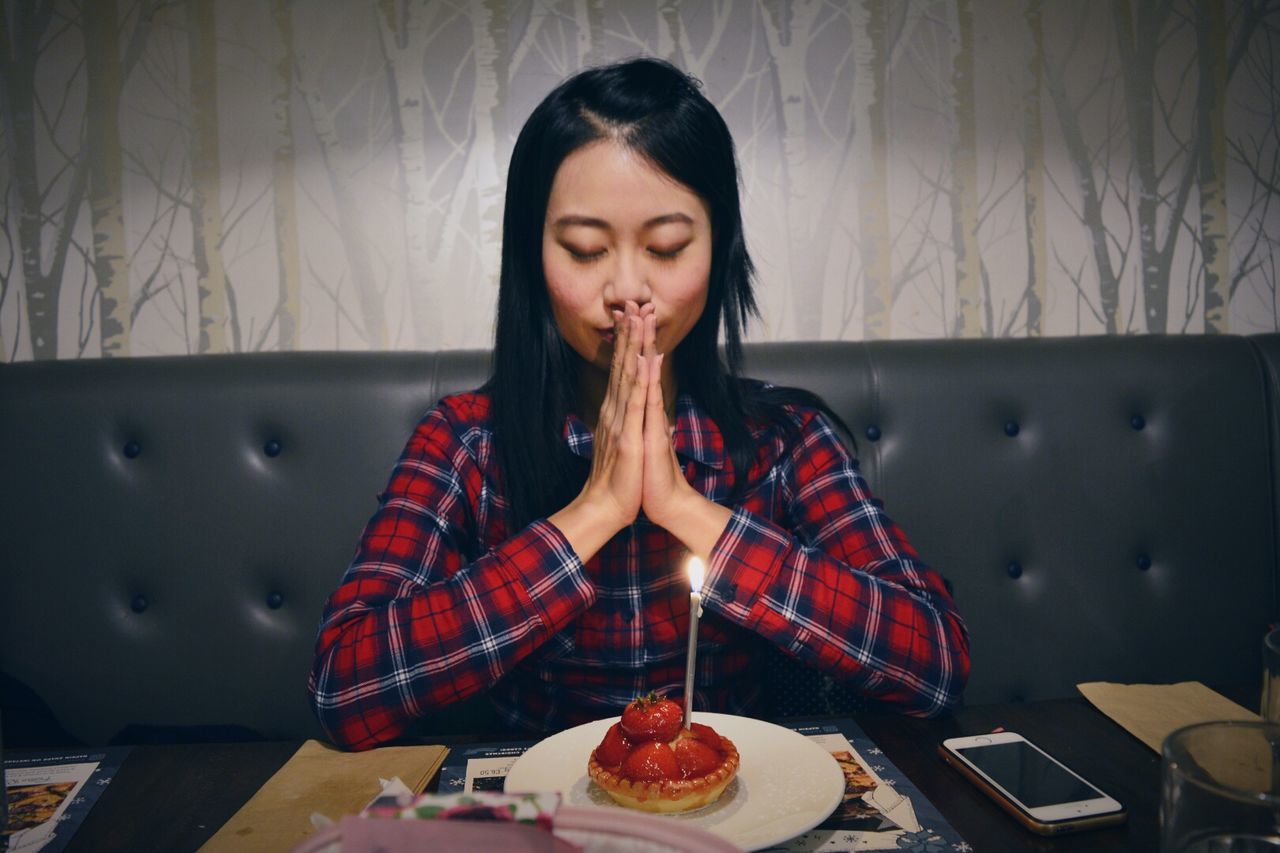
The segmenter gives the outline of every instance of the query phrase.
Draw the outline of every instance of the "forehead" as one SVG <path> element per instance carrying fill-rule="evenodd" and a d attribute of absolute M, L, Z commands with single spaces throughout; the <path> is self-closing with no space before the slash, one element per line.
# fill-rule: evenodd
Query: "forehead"
<path fill-rule="evenodd" d="M 697 194 L 659 169 L 643 156 L 613 140 L 599 140 L 575 150 L 562 162 L 555 175 L 547 209 L 547 222 L 569 215 L 603 219 L 611 225 L 622 226 L 673 213 L 684 213 L 696 222 L 707 222 L 709 215 L 705 204 Z"/>

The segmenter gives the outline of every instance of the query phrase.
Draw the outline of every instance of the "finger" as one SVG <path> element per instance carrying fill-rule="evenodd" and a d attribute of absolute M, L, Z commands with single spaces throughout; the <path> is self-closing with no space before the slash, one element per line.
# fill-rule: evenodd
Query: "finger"
<path fill-rule="evenodd" d="M 627 394 L 621 431 L 627 445 L 638 449 L 643 447 L 645 412 L 647 393 L 647 377 L 650 371 L 644 357 L 637 352 L 631 356 L 634 372 L 631 383 L 627 388 Z"/>
<path fill-rule="evenodd" d="M 628 329 L 626 348 L 623 359 L 623 388 L 625 394 L 637 380 L 639 363 L 637 358 L 641 353 L 643 342 L 643 322 L 638 313 L 629 310 L 627 319 Z"/>
<path fill-rule="evenodd" d="M 620 435 L 626 428 L 626 422 L 637 387 L 642 387 L 644 383 L 638 383 L 639 354 L 642 338 L 639 316 L 633 311 L 634 303 L 628 303 L 627 330 L 627 338 L 620 370 L 619 384 L 615 400 L 613 416 L 611 423 L 615 435 Z"/>
<path fill-rule="evenodd" d="M 646 380 L 646 406 L 644 427 L 648 449 L 653 452 L 670 443 L 662 387 L 660 378 L 663 355 L 658 355 L 646 358 L 647 375 Z"/>
<path fill-rule="evenodd" d="M 623 365 L 628 335 L 627 331 L 629 326 L 623 311 L 615 309 L 611 312 L 614 319 L 614 338 L 610 372 L 606 386 L 605 398 L 602 402 L 598 420 L 598 427 L 605 427 L 613 422 L 618 404 L 623 372 Z"/>

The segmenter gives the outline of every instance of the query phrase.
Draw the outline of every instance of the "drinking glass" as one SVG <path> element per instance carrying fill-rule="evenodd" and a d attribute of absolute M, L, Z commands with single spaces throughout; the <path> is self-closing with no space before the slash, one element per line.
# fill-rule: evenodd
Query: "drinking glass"
<path fill-rule="evenodd" d="M 1164 740 L 1162 754 L 1161 851 L 1172 853 L 1280 853 L 1280 723 L 1244 721 L 1223 721 L 1192 724 L 1174 731 Z"/>
<path fill-rule="evenodd" d="M 1280 722 L 1280 628 L 1271 631 L 1265 636 L 1263 644 L 1264 677 L 1261 706 L 1262 719 L 1272 722 Z"/>

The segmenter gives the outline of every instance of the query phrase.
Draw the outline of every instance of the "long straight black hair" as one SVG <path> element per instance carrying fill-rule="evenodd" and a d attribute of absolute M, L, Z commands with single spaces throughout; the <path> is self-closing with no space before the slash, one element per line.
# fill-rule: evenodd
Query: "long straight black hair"
<path fill-rule="evenodd" d="M 753 270 L 743 236 L 735 150 L 728 127 L 693 78 L 663 60 L 642 58 L 582 71 L 563 82 L 536 107 L 517 137 L 508 173 L 492 378 L 485 387 L 491 394 L 496 448 L 513 531 L 568 504 L 581 488 L 589 467 L 569 451 L 563 439 L 564 418 L 577 406 L 581 359 L 563 340 L 551 310 L 542 263 L 543 224 L 555 174 L 567 155 L 592 142 L 606 138 L 620 143 L 699 196 L 710 209 L 712 252 L 707 301 L 701 317 L 676 350 L 675 369 L 679 389 L 692 395 L 720 429 L 734 472 L 734 495 L 741 493 L 754 451 L 747 423 L 753 417 L 778 418 L 780 403 L 793 401 L 815 405 L 833 415 L 816 396 L 796 389 L 766 392 L 740 381 L 743 333 L 750 317 L 759 315 L 752 286 Z"/>

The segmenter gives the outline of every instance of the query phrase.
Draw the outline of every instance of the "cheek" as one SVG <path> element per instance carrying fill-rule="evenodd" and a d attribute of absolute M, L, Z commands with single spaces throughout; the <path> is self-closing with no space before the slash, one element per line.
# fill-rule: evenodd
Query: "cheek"
<path fill-rule="evenodd" d="M 707 263 L 684 271 L 669 281 L 668 300 L 673 316 L 680 318 L 680 322 L 671 330 L 682 340 L 697 322 L 706 306 L 708 296 L 710 267 L 709 259 Z M 680 341 L 674 340 L 667 345 L 672 347 Z"/>
<path fill-rule="evenodd" d="M 563 325 L 564 321 L 580 314 L 591 301 L 590 290 L 580 273 L 564 264 L 544 260 L 543 269 L 550 302 L 557 321 Z"/>
<path fill-rule="evenodd" d="M 548 294 L 556 319 L 563 324 L 565 321 L 582 317 L 587 311 L 592 302 L 588 288 L 570 277 L 548 275 L 547 280 Z"/>

